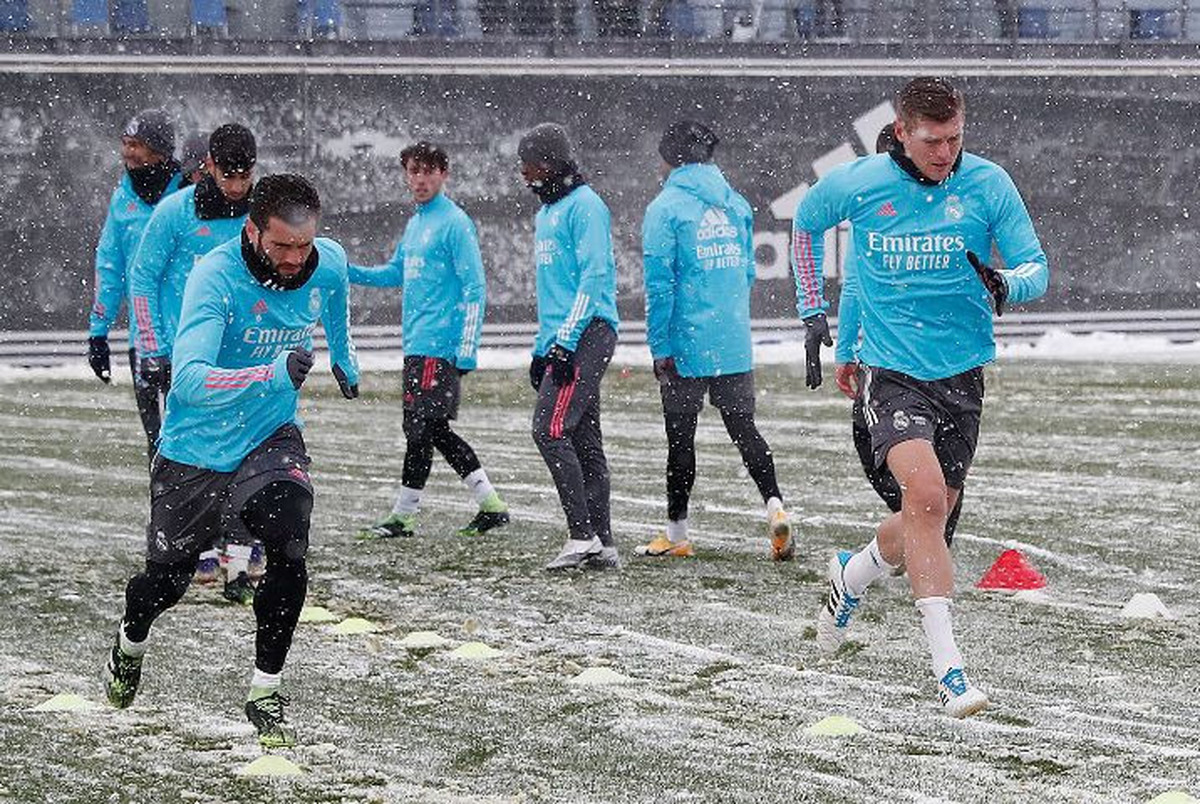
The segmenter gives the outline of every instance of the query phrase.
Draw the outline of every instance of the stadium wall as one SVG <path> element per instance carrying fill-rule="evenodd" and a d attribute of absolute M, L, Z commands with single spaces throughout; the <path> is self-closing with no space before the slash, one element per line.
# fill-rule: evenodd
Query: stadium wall
<path fill-rule="evenodd" d="M 449 193 L 477 220 L 490 284 L 489 322 L 529 322 L 533 311 L 532 219 L 538 204 L 518 178 L 515 150 L 520 133 L 545 118 L 566 123 L 577 138 L 584 171 L 612 209 L 623 317 L 641 319 L 640 216 L 658 188 L 656 143 L 663 126 L 682 115 L 710 121 L 722 139 L 717 162 L 756 208 L 756 254 L 760 279 L 752 303 L 756 319 L 792 316 L 794 293 L 786 262 L 787 232 L 796 197 L 832 164 L 865 152 L 889 113 L 888 100 L 905 77 L 921 71 L 958 74 L 968 99 L 968 148 L 1005 166 L 1021 188 L 1051 262 L 1053 277 L 1049 296 L 1028 309 L 1076 314 L 1090 311 L 1196 309 L 1200 298 L 1192 257 L 1197 252 L 1198 162 L 1195 121 L 1200 118 L 1200 67 L 1194 62 L 890 62 L 586 61 L 147 58 L 25 58 L 0 61 L 0 243 L 7 258 L 0 267 L 0 330 L 81 330 L 92 293 L 92 253 L 112 187 L 119 177 L 118 137 L 125 120 L 139 108 L 154 105 L 169 109 L 185 132 L 207 130 L 230 119 L 244 120 L 259 135 L 262 172 L 295 171 L 314 177 L 324 197 L 324 232 L 339 239 L 357 262 L 380 262 L 389 255 L 409 210 L 398 159 L 400 148 L 419 137 L 445 144 L 453 161 Z M 395 322 L 399 303 L 389 290 L 363 289 L 355 294 L 355 322 L 377 326 Z M 836 265 L 829 264 L 830 294 L 836 296 Z"/>

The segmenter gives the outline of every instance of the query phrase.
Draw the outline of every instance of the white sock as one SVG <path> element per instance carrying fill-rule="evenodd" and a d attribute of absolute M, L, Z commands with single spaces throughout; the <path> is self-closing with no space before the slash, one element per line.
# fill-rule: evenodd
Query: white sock
<path fill-rule="evenodd" d="M 935 678 L 940 681 L 950 668 L 963 668 L 963 658 L 956 645 L 953 634 L 950 608 L 951 600 L 945 597 L 928 597 L 916 600 L 915 604 L 922 614 L 924 630 L 928 641 L 931 655 L 931 665 Z"/>
<path fill-rule="evenodd" d="M 783 504 L 780 498 L 776 497 L 770 497 L 766 504 L 766 509 L 768 521 L 777 512 L 783 510 Z"/>
<path fill-rule="evenodd" d="M 477 505 L 481 505 L 485 499 L 491 495 L 495 490 L 483 468 L 479 468 L 471 473 L 462 480 L 464 484 L 470 490 Z"/>
<path fill-rule="evenodd" d="M 125 625 L 122 621 L 119 631 L 119 647 L 122 653 L 131 657 L 141 657 L 145 655 L 148 647 L 148 639 L 141 642 L 135 642 L 129 639 L 125 631 Z"/>
<path fill-rule="evenodd" d="M 845 567 L 844 578 L 848 590 L 851 595 L 858 597 L 864 593 L 870 584 L 885 574 L 896 568 L 884 560 L 880 552 L 876 539 L 872 539 L 870 543 L 852 556 Z"/>
<path fill-rule="evenodd" d="M 226 568 L 226 578 L 233 581 L 242 573 L 248 573 L 252 546 L 230 543 L 225 548 L 228 561 Z"/>
<path fill-rule="evenodd" d="M 688 537 L 688 521 L 686 517 L 677 521 L 668 520 L 666 529 L 668 541 L 675 542 L 685 541 Z"/>
<path fill-rule="evenodd" d="M 202 552 L 198 557 L 198 561 L 211 560 L 219 560 L 219 551 L 214 548 Z"/>
<path fill-rule="evenodd" d="M 413 489 L 402 486 L 394 504 L 393 513 L 398 514 L 409 514 L 418 512 L 423 489 Z"/>
<path fill-rule="evenodd" d="M 251 683 L 251 689 L 278 689 L 281 685 L 282 673 L 271 674 L 264 672 L 255 667 Z"/>

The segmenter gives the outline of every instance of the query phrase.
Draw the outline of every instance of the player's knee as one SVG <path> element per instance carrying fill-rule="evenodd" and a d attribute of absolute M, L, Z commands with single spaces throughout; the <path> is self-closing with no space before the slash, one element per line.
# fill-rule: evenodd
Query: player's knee
<path fill-rule="evenodd" d="M 533 441 L 539 448 L 543 450 L 562 440 L 566 434 L 560 430 L 555 434 L 550 423 L 535 421 L 532 428 L 531 433 Z"/>
<path fill-rule="evenodd" d="M 187 559 L 178 562 L 164 563 L 146 561 L 146 575 L 150 581 L 149 587 L 162 605 L 166 607 L 172 606 L 182 598 L 189 586 L 195 570 L 195 559 Z"/>
<path fill-rule="evenodd" d="M 430 432 L 430 428 L 429 421 L 423 417 L 411 415 L 406 413 L 403 418 L 402 428 L 407 441 L 411 444 L 416 444 L 425 442 L 429 438 Z"/>
<path fill-rule="evenodd" d="M 948 512 L 946 497 L 946 486 L 942 480 L 915 478 L 903 487 L 903 508 L 911 516 L 933 519 L 944 521 Z"/>

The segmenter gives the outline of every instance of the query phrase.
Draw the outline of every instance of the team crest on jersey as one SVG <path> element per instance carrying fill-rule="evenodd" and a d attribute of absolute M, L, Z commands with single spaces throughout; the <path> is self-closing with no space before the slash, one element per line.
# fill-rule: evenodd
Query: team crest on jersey
<path fill-rule="evenodd" d="M 251 312 L 257 316 L 262 316 L 268 312 L 268 307 L 265 301 L 260 298 L 253 306 Z"/>
<path fill-rule="evenodd" d="M 320 289 L 315 288 L 310 292 L 309 303 L 309 309 L 312 314 L 316 315 L 322 310 L 323 300 Z"/>
<path fill-rule="evenodd" d="M 956 195 L 950 195 L 946 197 L 945 206 L 945 211 L 947 218 L 954 221 L 958 221 L 962 219 L 964 215 L 964 208 L 960 197 Z"/>

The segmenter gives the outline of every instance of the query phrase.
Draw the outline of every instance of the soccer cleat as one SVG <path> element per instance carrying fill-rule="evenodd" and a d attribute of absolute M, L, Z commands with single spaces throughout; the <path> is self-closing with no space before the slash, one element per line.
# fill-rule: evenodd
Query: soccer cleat
<path fill-rule="evenodd" d="M 235 579 L 226 581 L 222 595 L 228 601 L 242 605 L 251 605 L 254 599 L 255 589 L 247 573 L 241 572 Z"/>
<path fill-rule="evenodd" d="M 196 570 L 193 580 L 196 583 L 206 585 L 214 583 L 218 580 L 220 573 L 220 564 L 218 556 L 214 553 L 206 553 L 201 555 L 197 563 Z"/>
<path fill-rule="evenodd" d="M 619 555 L 616 546 L 603 546 L 600 553 L 585 560 L 585 566 L 590 569 L 606 570 L 613 569 L 619 569 L 620 565 Z"/>
<path fill-rule="evenodd" d="M 371 540 L 395 538 L 410 538 L 414 536 L 417 518 L 416 513 L 402 514 L 392 513 L 379 522 L 360 531 L 357 537 L 361 540 Z"/>
<path fill-rule="evenodd" d="M 118 644 L 114 644 L 109 654 L 105 669 L 104 685 L 107 698 L 110 704 L 117 708 L 127 708 L 133 702 L 139 686 L 143 659 L 125 654 Z"/>
<path fill-rule="evenodd" d="M 844 640 L 851 616 L 860 603 L 860 598 L 850 594 L 845 585 L 844 576 L 844 569 L 852 554 L 848 551 L 840 551 L 830 560 L 828 573 L 829 581 L 829 591 L 824 605 L 818 613 L 816 624 L 816 643 L 823 652 L 833 653 L 840 647 Z"/>
<path fill-rule="evenodd" d="M 261 541 L 255 540 L 252 544 L 251 554 L 249 560 L 248 573 L 250 580 L 255 582 L 262 578 L 265 573 L 266 562 L 265 547 Z"/>
<path fill-rule="evenodd" d="M 962 719 L 981 711 L 989 705 L 989 700 L 986 694 L 972 684 L 961 668 L 951 668 L 938 683 L 938 695 L 945 712 L 955 718 Z"/>
<path fill-rule="evenodd" d="M 660 534 L 648 543 L 635 548 L 635 554 L 651 557 L 690 557 L 694 555 L 694 550 L 690 541 L 685 539 L 678 542 L 672 542 L 665 534 Z"/>
<path fill-rule="evenodd" d="M 590 566 L 589 560 L 594 558 L 598 559 L 603 553 L 603 546 L 598 537 L 593 537 L 589 540 L 567 539 L 559 554 L 544 567 L 548 571 L 557 571 Z"/>
<path fill-rule="evenodd" d="M 508 524 L 510 518 L 507 505 L 503 502 L 497 493 L 493 490 L 482 502 L 479 510 L 471 521 L 457 532 L 461 536 L 476 536 L 484 533 L 494 528 Z"/>
<path fill-rule="evenodd" d="M 794 557 L 794 543 L 792 523 L 786 511 L 779 509 L 770 515 L 768 525 L 768 533 L 771 543 L 773 559 L 777 561 L 788 561 Z"/>
<path fill-rule="evenodd" d="M 295 731 L 286 721 L 283 708 L 290 704 L 290 699 L 273 689 L 252 688 L 244 709 L 248 718 L 258 731 L 259 741 L 262 746 L 268 748 L 292 747 L 296 744 Z"/>

